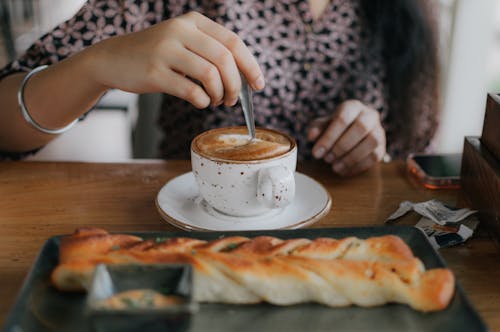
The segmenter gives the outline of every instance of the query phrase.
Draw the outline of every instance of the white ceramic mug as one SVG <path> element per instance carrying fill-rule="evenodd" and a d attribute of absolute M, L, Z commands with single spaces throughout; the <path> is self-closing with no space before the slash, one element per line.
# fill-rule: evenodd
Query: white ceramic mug
<path fill-rule="evenodd" d="M 201 195 L 206 202 L 217 211 L 230 216 L 246 217 L 260 215 L 286 206 L 292 202 L 295 194 L 295 180 L 294 176 L 297 158 L 297 146 L 295 140 L 287 135 L 279 133 L 289 139 L 291 144 L 289 151 L 275 157 L 261 160 L 242 161 L 232 160 L 224 160 L 202 155 L 201 151 L 196 151 L 191 144 L 191 157 L 192 169 Z"/>

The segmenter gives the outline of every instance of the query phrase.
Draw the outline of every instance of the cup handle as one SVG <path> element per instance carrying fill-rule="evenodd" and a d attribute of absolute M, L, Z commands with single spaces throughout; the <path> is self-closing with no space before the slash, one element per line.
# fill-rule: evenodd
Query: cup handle
<path fill-rule="evenodd" d="M 286 206 L 292 202 L 295 194 L 295 185 L 294 172 L 284 166 L 274 166 L 266 168 L 260 170 L 258 174 L 257 193 L 257 200 L 270 208 L 281 208 Z"/>

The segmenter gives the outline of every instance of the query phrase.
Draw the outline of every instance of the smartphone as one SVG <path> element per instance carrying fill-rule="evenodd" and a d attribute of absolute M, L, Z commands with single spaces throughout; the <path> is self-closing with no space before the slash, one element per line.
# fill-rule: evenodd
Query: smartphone
<path fill-rule="evenodd" d="M 460 176 L 462 155 L 460 152 L 455 154 L 410 154 L 407 159 L 407 168 L 417 179 L 421 183 L 427 188 L 431 189 L 448 188 L 460 188 Z"/>

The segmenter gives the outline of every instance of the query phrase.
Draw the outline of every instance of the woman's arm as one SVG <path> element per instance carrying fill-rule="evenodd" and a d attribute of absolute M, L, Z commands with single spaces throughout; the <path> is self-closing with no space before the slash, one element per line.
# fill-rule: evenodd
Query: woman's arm
<path fill-rule="evenodd" d="M 29 70 L 40 65 L 50 65 L 48 69 L 38 73 L 30 78 L 24 89 L 24 102 L 29 113 L 37 123 L 50 129 L 62 127 L 90 109 L 105 89 L 93 83 L 89 71 L 91 57 L 77 53 L 84 49 L 107 38 L 133 31 L 139 27 L 152 25 L 161 20 L 161 16 L 141 16 L 137 8 L 147 6 L 152 10 L 160 0 L 142 0 L 123 2 L 116 0 L 90 0 L 69 20 L 62 23 L 38 40 L 19 58 L 0 71 L 0 149 L 0 160 L 4 157 L 15 157 L 22 156 L 21 152 L 32 150 L 45 144 L 55 137 L 38 131 L 23 119 L 17 99 L 17 95 L 21 82 Z M 114 13 L 111 17 L 108 13 Z"/>
<path fill-rule="evenodd" d="M 34 120 L 45 128 L 54 129 L 63 127 L 90 109 L 107 89 L 104 85 L 100 84 L 94 80 L 89 69 L 92 62 L 88 57 L 86 52 L 82 52 L 32 76 L 25 86 L 24 95 L 25 106 Z M 44 145 L 55 136 L 40 132 L 25 121 L 21 113 L 17 98 L 17 94 L 22 80 L 26 74 L 18 73 L 6 77 L 0 81 L 0 104 L 2 108 L 0 115 L 0 150 L 8 152 L 19 152 L 32 150 Z"/>
<path fill-rule="evenodd" d="M 24 94 L 27 108 L 34 119 L 46 128 L 57 128 L 66 125 L 89 109 L 107 89 L 114 88 L 136 93 L 161 92 L 179 97 L 200 108 L 223 103 L 228 106 L 236 104 L 241 83 L 239 74 L 240 70 L 255 90 L 264 88 L 264 81 L 260 68 L 252 54 L 237 35 L 199 13 L 192 12 L 155 25 L 145 30 L 107 39 L 88 47 L 83 51 L 36 74 L 28 82 Z M 25 122 L 20 113 L 15 96 L 24 75 L 16 74 L 3 79 L 0 83 L 0 105 L 5 105 L 5 109 L 0 112 L 0 149 L 6 151 L 25 151 L 41 146 L 53 137 L 38 132 Z"/>

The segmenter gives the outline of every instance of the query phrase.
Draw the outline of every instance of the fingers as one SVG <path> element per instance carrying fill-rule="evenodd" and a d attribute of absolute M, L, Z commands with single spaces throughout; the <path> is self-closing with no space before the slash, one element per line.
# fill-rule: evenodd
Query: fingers
<path fill-rule="evenodd" d="M 233 32 L 197 12 L 191 12 L 173 19 L 170 24 L 172 33 L 186 51 L 170 64 L 170 68 L 200 82 L 211 100 L 211 105 L 218 105 L 223 102 L 226 106 L 236 105 L 241 87 L 240 72 L 244 75 L 254 90 L 261 90 L 264 86 L 263 75 L 256 60 L 240 38 Z"/>
<path fill-rule="evenodd" d="M 378 113 L 373 110 L 362 110 L 350 126 L 346 128 L 342 134 L 333 145 L 331 152 L 333 158 L 339 158 L 350 151 L 362 141 L 380 122 Z"/>
<path fill-rule="evenodd" d="M 345 102 L 340 105 L 336 113 L 332 119 L 329 125 L 315 144 L 312 151 L 314 157 L 319 159 L 324 157 L 327 151 L 330 151 L 340 137 L 351 125 L 362 111 L 365 106 L 359 101 L 350 100 Z"/>
<path fill-rule="evenodd" d="M 366 170 L 382 159 L 386 150 L 386 140 L 385 131 L 382 126 L 380 116 L 378 112 L 355 100 L 350 100 L 341 104 L 331 120 L 325 122 L 325 118 L 318 119 L 313 122 L 308 133 L 308 138 L 317 140 L 313 148 L 313 155 L 317 158 L 323 158 L 325 162 L 332 164 L 332 170 L 337 173 L 344 176 L 353 175 Z"/>
<path fill-rule="evenodd" d="M 373 131 L 368 134 L 361 142 L 339 159 L 334 159 L 332 165 L 332 169 L 337 173 L 341 175 L 348 175 L 357 173 L 365 170 L 364 166 L 370 167 L 375 163 L 381 160 L 385 152 L 385 133 L 381 127 L 376 127 Z"/>
<path fill-rule="evenodd" d="M 227 48 L 232 55 L 238 67 L 254 90 L 259 90 L 263 89 L 265 84 L 261 70 L 255 58 L 237 34 L 227 29 L 206 17 L 196 12 L 186 14 L 195 21 L 198 28 L 206 34 L 217 40 Z"/>
<path fill-rule="evenodd" d="M 360 160 L 360 161 L 350 168 L 345 168 L 340 172 L 336 172 L 340 175 L 345 176 L 352 176 L 366 171 L 372 167 L 381 160 L 385 152 L 385 147 L 379 146 L 364 158 Z"/>
<path fill-rule="evenodd" d="M 326 128 L 330 122 L 331 121 L 331 117 L 329 116 L 327 117 L 323 117 L 313 120 L 309 127 L 307 134 L 307 138 L 309 141 L 313 141 L 317 140 L 320 135 Z"/>
<path fill-rule="evenodd" d="M 192 78 L 195 78 L 201 82 L 207 95 L 208 95 L 213 105 L 217 105 L 224 100 L 224 86 L 216 66 L 196 54 L 184 49 L 180 51 L 178 56 L 173 55 L 171 67 L 174 71 Z"/>
<path fill-rule="evenodd" d="M 172 70 L 168 70 L 168 71 L 165 75 L 165 79 L 166 83 L 168 80 L 176 82 L 175 85 L 170 85 L 163 90 L 168 90 L 168 93 L 179 98 L 183 99 L 187 101 L 197 108 L 202 109 L 208 107 L 210 103 L 211 99 L 207 94 L 204 89 L 195 83 L 191 80 L 180 74 Z"/>
<path fill-rule="evenodd" d="M 234 58 L 230 51 L 222 44 L 217 40 L 203 33 L 199 33 L 186 41 L 185 47 L 189 50 L 195 53 L 200 57 L 207 60 L 208 63 L 201 68 L 201 72 L 195 73 L 206 88 L 212 88 L 214 94 L 208 91 L 215 105 L 220 101 L 224 101 L 226 106 L 231 106 L 237 103 L 238 95 L 241 88 L 241 82 L 239 72 Z M 215 85 L 220 82 L 220 89 L 216 89 Z M 190 67 L 188 63 L 187 67 Z"/>

